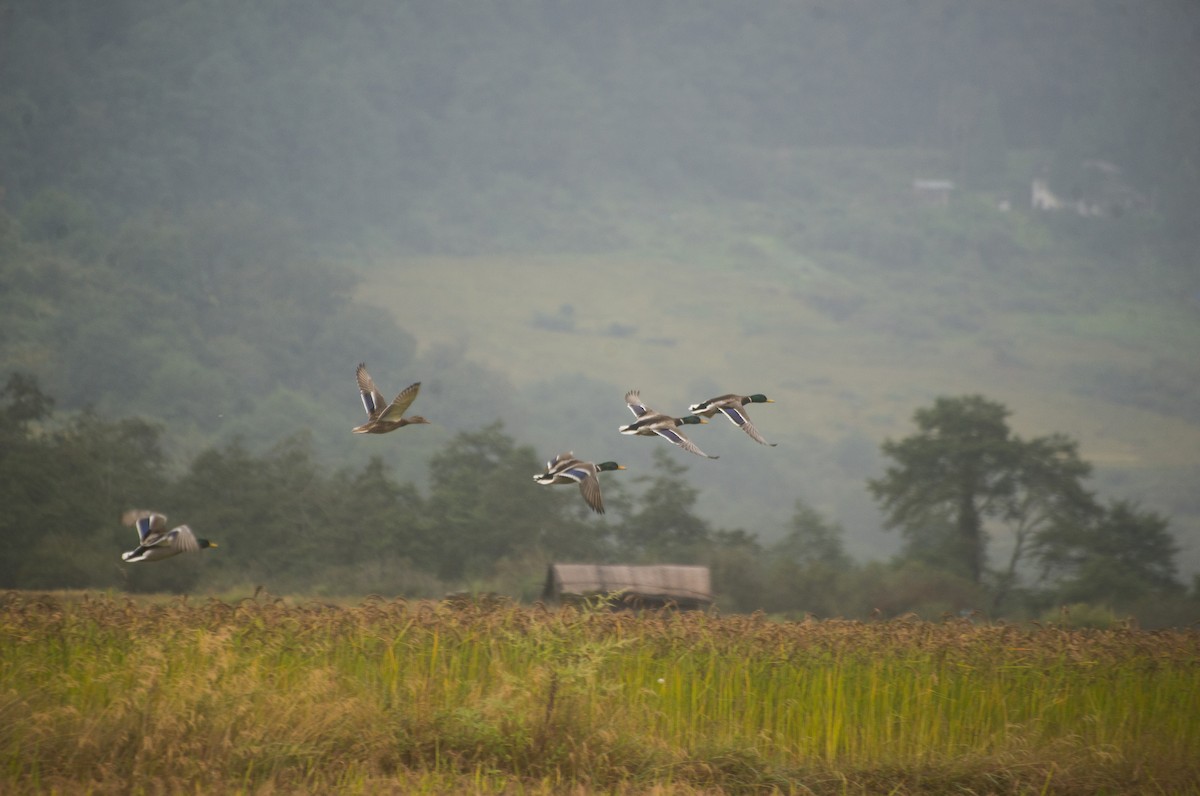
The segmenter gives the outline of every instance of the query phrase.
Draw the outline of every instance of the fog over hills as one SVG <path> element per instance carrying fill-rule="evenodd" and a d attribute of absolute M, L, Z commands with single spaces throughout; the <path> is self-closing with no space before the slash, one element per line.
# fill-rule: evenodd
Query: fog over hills
<path fill-rule="evenodd" d="M 879 558 L 896 549 L 864 487 L 881 469 L 880 442 L 912 433 L 911 414 L 940 395 L 982 394 L 1007 405 L 1016 434 L 1069 433 L 1097 469 L 1091 487 L 1170 515 L 1184 573 L 1200 571 L 1200 360 L 1200 228 L 1194 223 L 1200 202 L 1200 8 L 1194 3 L 1009 2 L 619 2 L 401 3 L 384 0 L 232 4 L 208 0 L 123 0 L 102 4 L 16 0 L 0 10 L 0 254 L 10 259 L 0 299 L 0 372 L 33 371 L 67 410 L 85 407 L 158 419 L 177 464 L 206 446 L 237 437 L 261 446 L 302 430 L 335 467 L 380 452 L 403 478 L 421 479 L 426 460 L 455 433 L 503 419 L 506 431 L 548 457 L 565 449 L 630 465 L 630 489 L 651 467 L 652 440 L 619 437 L 625 389 L 670 414 L 721 392 L 764 392 L 777 402 L 750 411 L 772 448 L 758 446 L 720 418 L 688 434 L 719 461 L 679 454 L 713 524 L 778 537 L 800 498 L 843 525 L 853 554 Z M 365 359 L 386 393 L 422 380 L 417 410 L 436 422 L 396 439 L 350 437 L 360 416 L 352 372 Z"/>

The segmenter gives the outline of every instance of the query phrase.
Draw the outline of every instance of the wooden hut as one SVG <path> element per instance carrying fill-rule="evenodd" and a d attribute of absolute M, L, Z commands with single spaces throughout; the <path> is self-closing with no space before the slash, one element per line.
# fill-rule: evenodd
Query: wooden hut
<path fill-rule="evenodd" d="M 685 565 L 620 565 L 564 564 L 557 563 L 549 565 L 542 598 L 547 601 L 576 602 L 595 597 L 614 597 L 613 606 L 635 608 L 656 608 L 670 606 L 682 609 L 702 609 L 711 604 L 713 600 L 709 567 Z"/>

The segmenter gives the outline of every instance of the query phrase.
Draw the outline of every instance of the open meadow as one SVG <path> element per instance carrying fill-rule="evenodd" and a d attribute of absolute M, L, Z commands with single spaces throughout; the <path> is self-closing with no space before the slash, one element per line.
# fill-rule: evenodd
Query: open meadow
<path fill-rule="evenodd" d="M 0 791 L 7 793 L 595 793 L 1194 793 L 1200 780 L 1200 632 L 1101 630 L 909 620 L 775 622 L 763 617 L 686 613 L 638 614 L 586 608 L 367 600 L 347 606 L 264 597 L 238 601 L 130 598 L 107 593 L 7 593 L 0 600 Z"/>

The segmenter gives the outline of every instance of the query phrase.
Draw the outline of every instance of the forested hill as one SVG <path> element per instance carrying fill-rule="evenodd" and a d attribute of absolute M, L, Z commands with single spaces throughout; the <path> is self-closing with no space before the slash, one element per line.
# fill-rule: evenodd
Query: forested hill
<path fill-rule="evenodd" d="M 324 465 L 356 468 L 376 454 L 405 482 L 427 487 L 428 463 L 451 440 L 502 419 L 504 432 L 548 457 L 567 447 L 604 451 L 614 444 L 634 472 L 653 472 L 648 446 L 616 436 L 624 391 L 636 387 L 665 411 L 727 391 L 768 391 L 779 403 L 757 418 L 778 449 L 724 448 L 721 469 L 691 465 L 700 507 L 715 524 L 779 537 L 796 499 L 806 497 L 847 526 L 850 553 L 877 556 L 895 551 L 863 484 L 878 473 L 880 442 L 908 433 L 913 410 L 940 395 L 982 393 L 1011 407 L 1024 437 L 1062 431 L 1080 438 L 1082 456 L 1098 461 L 1096 490 L 1169 514 L 1192 573 L 1199 565 L 1200 506 L 1194 495 L 1200 376 L 1196 208 L 1200 206 L 1200 7 L 1195 2 L 768 0 L 762 2 L 275 0 L 0 0 L 0 376 L 31 374 L 64 417 L 139 418 L 161 428 L 165 468 L 176 473 L 202 452 L 237 441 L 256 453 L 305 435 Z M 435 424 L 367 440 L 348 433 L 362 419 L 352 373 L 364 359 L 386 393 L 423 381 L 417 409 Z M 1044 181 L 1059 212 L 1031 208 L 1033 181 Z"/>
<path fill-rule="evenodd" d="M 9 0 L 0 13 L 0 178 L 11 210 L 49 186 L 84 198 L 109 222 L 149 208 L 176 210 L 235 197 L 297 221 L 304 233 L 326 243 L 372 232 L 410 251 L 485 252 L 611 244 L 587 219 L 596 206 L 640 196 L 755 196 L 773 154 L 809 147 L 922 147 L 951 152 L 958 181 L 993 189 L 1010 188 L 1004 157 L 1009 150 L 1037 148 L 1063 194 L 1087 181 L 1081 163 L 1098 159 L 1120 166 L 1130 184 L 1152 199 L 1174 235 L 1189 234 L 1200 195 L 1194 80 L 1200 72 L 1200 14 L 1193 3 L 1007 2 L 769 0 L 755 3 L 526 0 L 502 3 L 371 0 L 229 3 L 218 0 Z"/>

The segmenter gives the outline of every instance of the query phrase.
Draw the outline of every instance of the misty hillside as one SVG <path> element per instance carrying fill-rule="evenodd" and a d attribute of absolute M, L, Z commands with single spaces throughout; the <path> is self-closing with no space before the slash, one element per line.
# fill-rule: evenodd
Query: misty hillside
<path fill-rule="evenodd" d="M 648 470 L 650 440 L 620 438 L 627 388 L 669 413 L 721 392 L 764 392 L 777 400 L 752 414 L 775 449 L 759 448 L 724 422 L 692 435 L 719 463 L 679 454 L 715 523 L 775 536 L 800 497 L 844 524 L 854 553 L 879 556 L 894 547 L 862 485 L 879 470 L 879 443 L 909 433 L 912 411 L 942 394 L 983 393 L 1008 405 L 1018 434 L 1069 433 L 1098 469 L 1092 487 L 1170 514 L 1186 572 L 1200 568 L 1200 413 L 1194 400 L 1200 381 L 1200 274 L 1196 267 L 1200 197 L 1200 10 L 1192 3 L 783 2 L 399 3 L 388 0 L 231 4 L 208 0 L 14 1 L 0 12 L 0 373 L 32 371 L 63 408 L 143 416 L 162 424 L 176 467 L 205 447 L 237 437 L 259 447 L 302 432 L 338 467 L 379 452 L 406 478 L 421 479 L 427 459 L 456 432 L 503 419 L 507 430 L 548 456 L 570 447 Z M 386 393 L 423 381 L 418 407 L 436 425 L 367 441 L 348 434 L 361 417 L 352 372 L 365 359 Z M 1032 208 L 1035 180 L 1042 200 L 1058 209 Z"/>
<path fill-rule="evenodd" d="M 794 147 L 921 147 L 946 153 L 952 178 L 980 188 L 1026 187 L 1027 175 L 1007 171 L 1009 149 L 1041 149 L 1049 175 L 1065 196 L 1085 185 L 1082 162 L 1098 158 L 1116 164 L 1180 234 L 1189 230 L 1196 199 L 1194 76 L 1200 66 L 1197 11 L 1189 2 L 1161 2 L 1149 9 L 1115 3 L 987 3 L 763 2 L 744 7 L 720 3 L 562 3 L 537 0 L 484 6 L 469 2 L 427 4 L 366 0 L 238 5 L 206 0 L 122 0 L 105 4 L 29 1 L 8 3 L 2 29 L 0 127 L 8 201 L 17 206 L 47 186 L 85 195 L 107 221 L 150 206 L 171 211 L 237 197 L 299 221 L 322 243 L 372 231 L 408 250 L 482 253 L 535 247 L 608 248 L 611 242 L 588 216 L 612 202 L 698 198 L 708 202 L 768 198 L 763 182 Z M 521 229 L 512 229 L 514 207 L 537 211 Z M 824 185 L 793 185 L 793 194 L 817 197 Z"/>

